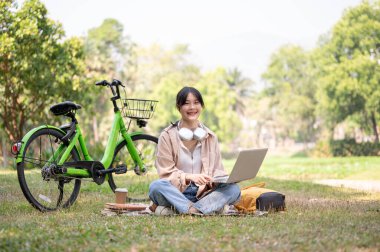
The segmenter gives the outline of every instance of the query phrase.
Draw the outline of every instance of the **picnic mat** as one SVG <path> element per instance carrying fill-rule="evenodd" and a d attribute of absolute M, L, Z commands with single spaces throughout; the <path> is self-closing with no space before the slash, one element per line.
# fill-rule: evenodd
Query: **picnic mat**
<path fill-rule="evenodd" d="M 151 211 L 148 204 L 141 204 L 133 203 L 135 204 L 130 203 L 124 204 L 110 203 L 106 203 L 104 208 L 101 212 L 102 215 L 109 216 L 121 215 L 132 216 L 141 216 L 154 215 L 154 212 Z M 254 216 L 258 217 L 267 216 L 268 212 L 266 211 L 260 211 L 258 210 L 254 212 L 250 213 L 243 213 L 239 212 L 231 205 L 230 208 L 225 210 L 222 214 L 217 215 L 224 216 Z M 201 216 L 216 216 L 214 215 L 198 215 Z M 178 214 L 174 214 L 173 216 L 180 215 Z"/>

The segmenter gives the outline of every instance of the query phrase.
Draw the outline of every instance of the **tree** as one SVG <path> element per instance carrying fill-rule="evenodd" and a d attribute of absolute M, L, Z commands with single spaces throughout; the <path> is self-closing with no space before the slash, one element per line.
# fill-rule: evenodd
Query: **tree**
<path fill-rule="evenodd" d="M 321 79 L 320 77 L 321 88 L 319 93 L 320 107 L 320 111 L 323 111 L 328 122 L 332 127 L 338 123 L 350 118 L 354 118 L 364 129 L 371 128 L 376 142 L 379 142 L 378 122 L 380 118 L 380 25 L 380 0 L 374 1 L 363 1 L 359 6 L 347 10 L 340 21 L 334 26 L 327 41 L 321 45 L 320 52 Z"/>
<path fill-rule="evenodd" d="M 248 97 L 252 83 L 249 79 L 244 78 L 240 72 L 236 69 L 228 72 L 222 68 L 216 70 L 202 75 L 198 67 L 190 63 L 187 58 L 190 53 L 187 45 L 177 45 L 169 51 L 160 46 L 155 44 L 147 48 L 138 48 L 137 53 L 137 59 L 138 75 L 135 93 L 137 95 L 145 95 L 152 92 L 152 99 L 159 100 L 155 114 L 157 115 L 148 123 L 154 132 L 159 132 L 171 122 L 176 122 L 180 117 L 175 105 L 175 98 L 179 90 L 185 86 L 193 86 L 199 89 L 204 97 L 206 106 L 201 119 L 217 134 L 219 138 L 226 146 L 239 135 L 241 127 L 241 123 L 237 113 L 237 108 L 244 110 L 244 99 Z"/>
<path fill-rule="evenodd" d="M 176 96 L 178 92 L 183 86 L 184 81 L 183 76 L 179 73 L 172 73 L 161 79 L 159 83 L 155 86 L 152 98 L 160 101 L 159 102 L 156 109 L 155 116 L 148 125 L 151 125 L 155 132 L 161 132 L 164 128 L 168 126 L 170 122 L 174 123 L 178 120 L 180 115 L 176 107 Z"/>
<path fill-rule="evenodd" d="M 175 105 L 175 99 L 178 92 L 183 86 L 194 86 L 201 92 L 205 103 L 205 108 L 201 116 L 200 120 L 204 122 L 208 127 L 216 133 L 219 139 L 223 144 L 222 146 L 223 150 L 231 150 L 227 146 L 233 139 L 239 135 L 241 127 L 241 122 L 236 112 L 232 109 L 236 103 L 236 97 L 232 95 L 229 88 L 226 84 L 224 80 L 227 72 L 221 68 L 214 71 L 204 74 L 199 80 L 194 82 L 189 76 L 194 76 L 185 72 L 175 72 L 166 76 L 161 78 L 159 83 L 154 86 L 154 90 L 152 97 L 160 101 L 156 110 L 156 117 L 148 124 L 158 133 L 171 122 L 177 121 L 180 116 Z"/>
<path fill-rule="evenodd" d="M 94 135 L 90 139 L 90 145 L 100 146 L 98 142 L 105 142 L 108 135 L 105 134 L 109 131 L 103 129 L 108 126 L 112 119 L 109 115 L 111 111 L 111 103 L 108 101 L 111 95 L 110 90 L 103 87 L 96 87 L 95 82 L 102 80 L 108 80 L 117 79 L 121 81 L 129 87 L 132 82 L 128 72 L 134 63 L 130 61 L 134 44 L 128 37 L 123 34 L 124 30 L 123 26 L 118 20 L 112 19 L 105 19 L 100 26 L 90 29 L 84 39 L 84 47 L 86 67 L 85 79 L 89 84 L 91 91 L 85 95 L 87 103 L 86 111 L 88 116 L 82 117 L 83 125 L 87 132 L 92 132 Z M 93 151 L 101 151 L 100 147 Z"/>
<path fill-rule="evenodd" d="M 270 97 L 273 116 L 277 127 L 280 131 L 279 133 L 282 138 L 290 137 L 305 142 L 314 141 L 316 132 L 314 126 L 316 122 L 315 112 L 316 104 L 315 91 L 316 85 L 313 79 L 314 71 L 312 65 L 312 59 L 308 53 L 298 46 L 288 45 L 280 48 L 277 52 L 272 55 L 268 68 L 262 76 L 266 83 L 266 87 L 263 92 L 263 97 Z"/>
<path fill-rule="evenodd" d="M 228 145 L 230 143 L 238 136 L 242 127 L 240 119 L 234 108 L 236 105 L 237 100 L 235 95 L 231 92 L 223 77 L 226 76 L 226 70 L 223 68 L 219 68 L 215 70 L 204 74 L 199 82 L 195 85 L 203 95 L 206 108 L 202 114 L 201 120 L 212 130 L 213 130 L 223 144 L 221 149 L 231 151 Z"/>
<path fill-rule="evenodd" d="M 156 115 L 149 124 L 155 132 L 159 132 L 171 122 L 176 122 L 179 118 L 179 114 L 176 108 L 175 103 L 176 96 L 179 90 L 185 86 L 192 86 L 199 81 L 201 77 L 200 70 L 195 66 L 191 64 L 187 61 L 187 57 L 190 53 L 186 45 L 176 45 L 173 49 L 167 50 L 158 45 L 153 45 L 148 48 L 140 48 L 138 55 L 138 76 L 135 94 L 138 97 L 146 97 L 149 99 L 154 99 L 159 100 L 156 111 Z"/>
<path fill-rule="evenodd" d="M 45 6 L 39 0 L 27 0 L 19 10 L 14 1 L 0 1 L 0 105 L 1 109 L 0 118 L 7 134 L 13 142 L 22 137 L 24 128 L 27 122 L 33 123 L 41 121 L 46 111 L 44 109 L 48 104 L 55 102 L 55 98 L 60 97 L 72 99 L 74 94 L 70 91 L 82 89 L 80 76 L 83 72 L 83 53 L 81 40 L 74 38 L 64 41 L 64 32 L 60 24 L 48 18 Z"/>
<path fill-rule="evenodd" d="M 123 34 L 124 28 L 120 22 L 114 19 L 105 19 L 100 26 L 90 29 L 85 39 L 85 45 L 86 61 L 88 77 L 97 78 L 105 77 L 104 78 L 120 77 L 125 64 L 129 63 L 127 57 L 130 53 L 134 44 L 130 40 L 130 39 Z"/>
<path fill-rule="evenodd" d="M 242 74 L 237 68 L 232 68 L 234 69 L 229 69 L 226 74 L 225 79 L 226 82 L 231 91 L 236 94 L 236 103 L 233 108 L 238 114 L 243 115 L 244 113 L 246 100 L 251 97 L 254 91 L 253 90 L 253 86 L 254 82 L 250 79 L 249 78 L 245 78 Z"/>
<path fill-rule="evenodd" d="M 188 62 L 188 57 L 191 53 L 187 45 L 179 44 L 168 50 L 157 44 L 154 44 L 148 47 L 136 47 L 136 64 L 137 68 L 136 75 L 136 81 L 133 91 L 138 95 L 143 95 L 154 90 L 156 85 L 161 82 L 161 80 L 174 73 L 178 73 L 183 76 L 181 85 L 186 85 L 186 83 L 193 83 L 200 79 L 200 68 Z"/>

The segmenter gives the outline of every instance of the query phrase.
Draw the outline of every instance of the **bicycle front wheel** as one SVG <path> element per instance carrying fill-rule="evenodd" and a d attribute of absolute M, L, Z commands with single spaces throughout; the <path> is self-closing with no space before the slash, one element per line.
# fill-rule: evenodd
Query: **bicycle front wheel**
<path fill-rule="evenodd" d="M 32 135 L 26 143 L 22 156 L 22 161 L 17 164 L 18 179 L 24 195 L 31 205 L 41 211 L 52 211 L 61 208 L 66 208 L 73 204 L 77 197 L 79 192 L 81 181 L 78 179 L 65 177 L 61 175 L 55 174 L 54 170 L 57 166 L 59 160 L 67 147 L 61 140 L 64 135 L 62 132 L 56 129 L 44 128 L 32 134 Z M 75 161 L 79 160 L 79 154 L 74 147 L 66 161 Z"/>
<path fill-rule="evenodd" d="M 147 173 L 143 176 L 149 178 L 144 181 L 136 180 L 136 175 L 135 178 L 131 178 L 124 174 L 117 174 L 113 173 L 108 175 L 108 182 L 113 192 L 117 188 L 128 188 L 129 192 L 137 194 L 145 194 L 148 190 L 149 185 L 150 181 L 158 175 L 155 168 L 155 155 L 156 147 L 158 142 L 158 138 L 154 136 L 143 134 L 132 136 L 132 139 L 138 153 L 145 166 Z M 128 170 L 133 169 L 135 165 L 133 160 L 128 150 L 126 141 L 122 141 L 116 148 L 113 161 L 110 168 L 115 168 L 119 166 L 126 166 Z"/>

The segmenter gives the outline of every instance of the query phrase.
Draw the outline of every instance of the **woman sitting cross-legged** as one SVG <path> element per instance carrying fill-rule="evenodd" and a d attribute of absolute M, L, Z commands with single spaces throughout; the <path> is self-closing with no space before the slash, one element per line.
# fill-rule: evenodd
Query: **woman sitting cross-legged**
<path fill-rule="evenodd" d="M 240 187 L 236 184 L 213 183 L 213 177 L 226 175 L 221 159 L 218 141 L 216 135 L 198 120 L 204 106 L 203 100 L 199 91 L 192 87 L 184 87 L 178 92 L 176 100 L 176 106 L 181 115 L 180 121 L 167 127 L 160 135 L 157 148 L 156 166 L 160 179 L 152 182 L 149 189 L 149 196 L 153 203 L 151 210 L 158 214 L 170 214 L 176 211 L 183 214 L 210 214 L 222 212 L 225 205 L 235 204 L 240 198 Z"/>

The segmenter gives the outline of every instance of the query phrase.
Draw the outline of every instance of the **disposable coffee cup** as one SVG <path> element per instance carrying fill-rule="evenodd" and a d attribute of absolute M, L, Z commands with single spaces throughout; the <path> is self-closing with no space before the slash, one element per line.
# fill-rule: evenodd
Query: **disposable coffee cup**
<path fill-rule="evenodd" d="M 115 195 L 116 199 L 115 200 L 117 204 L 125 204 L 126 202 L 127 197 L 128 193 L 128 192 L 127 188 L 117 188 L 115 191 Z"/>

